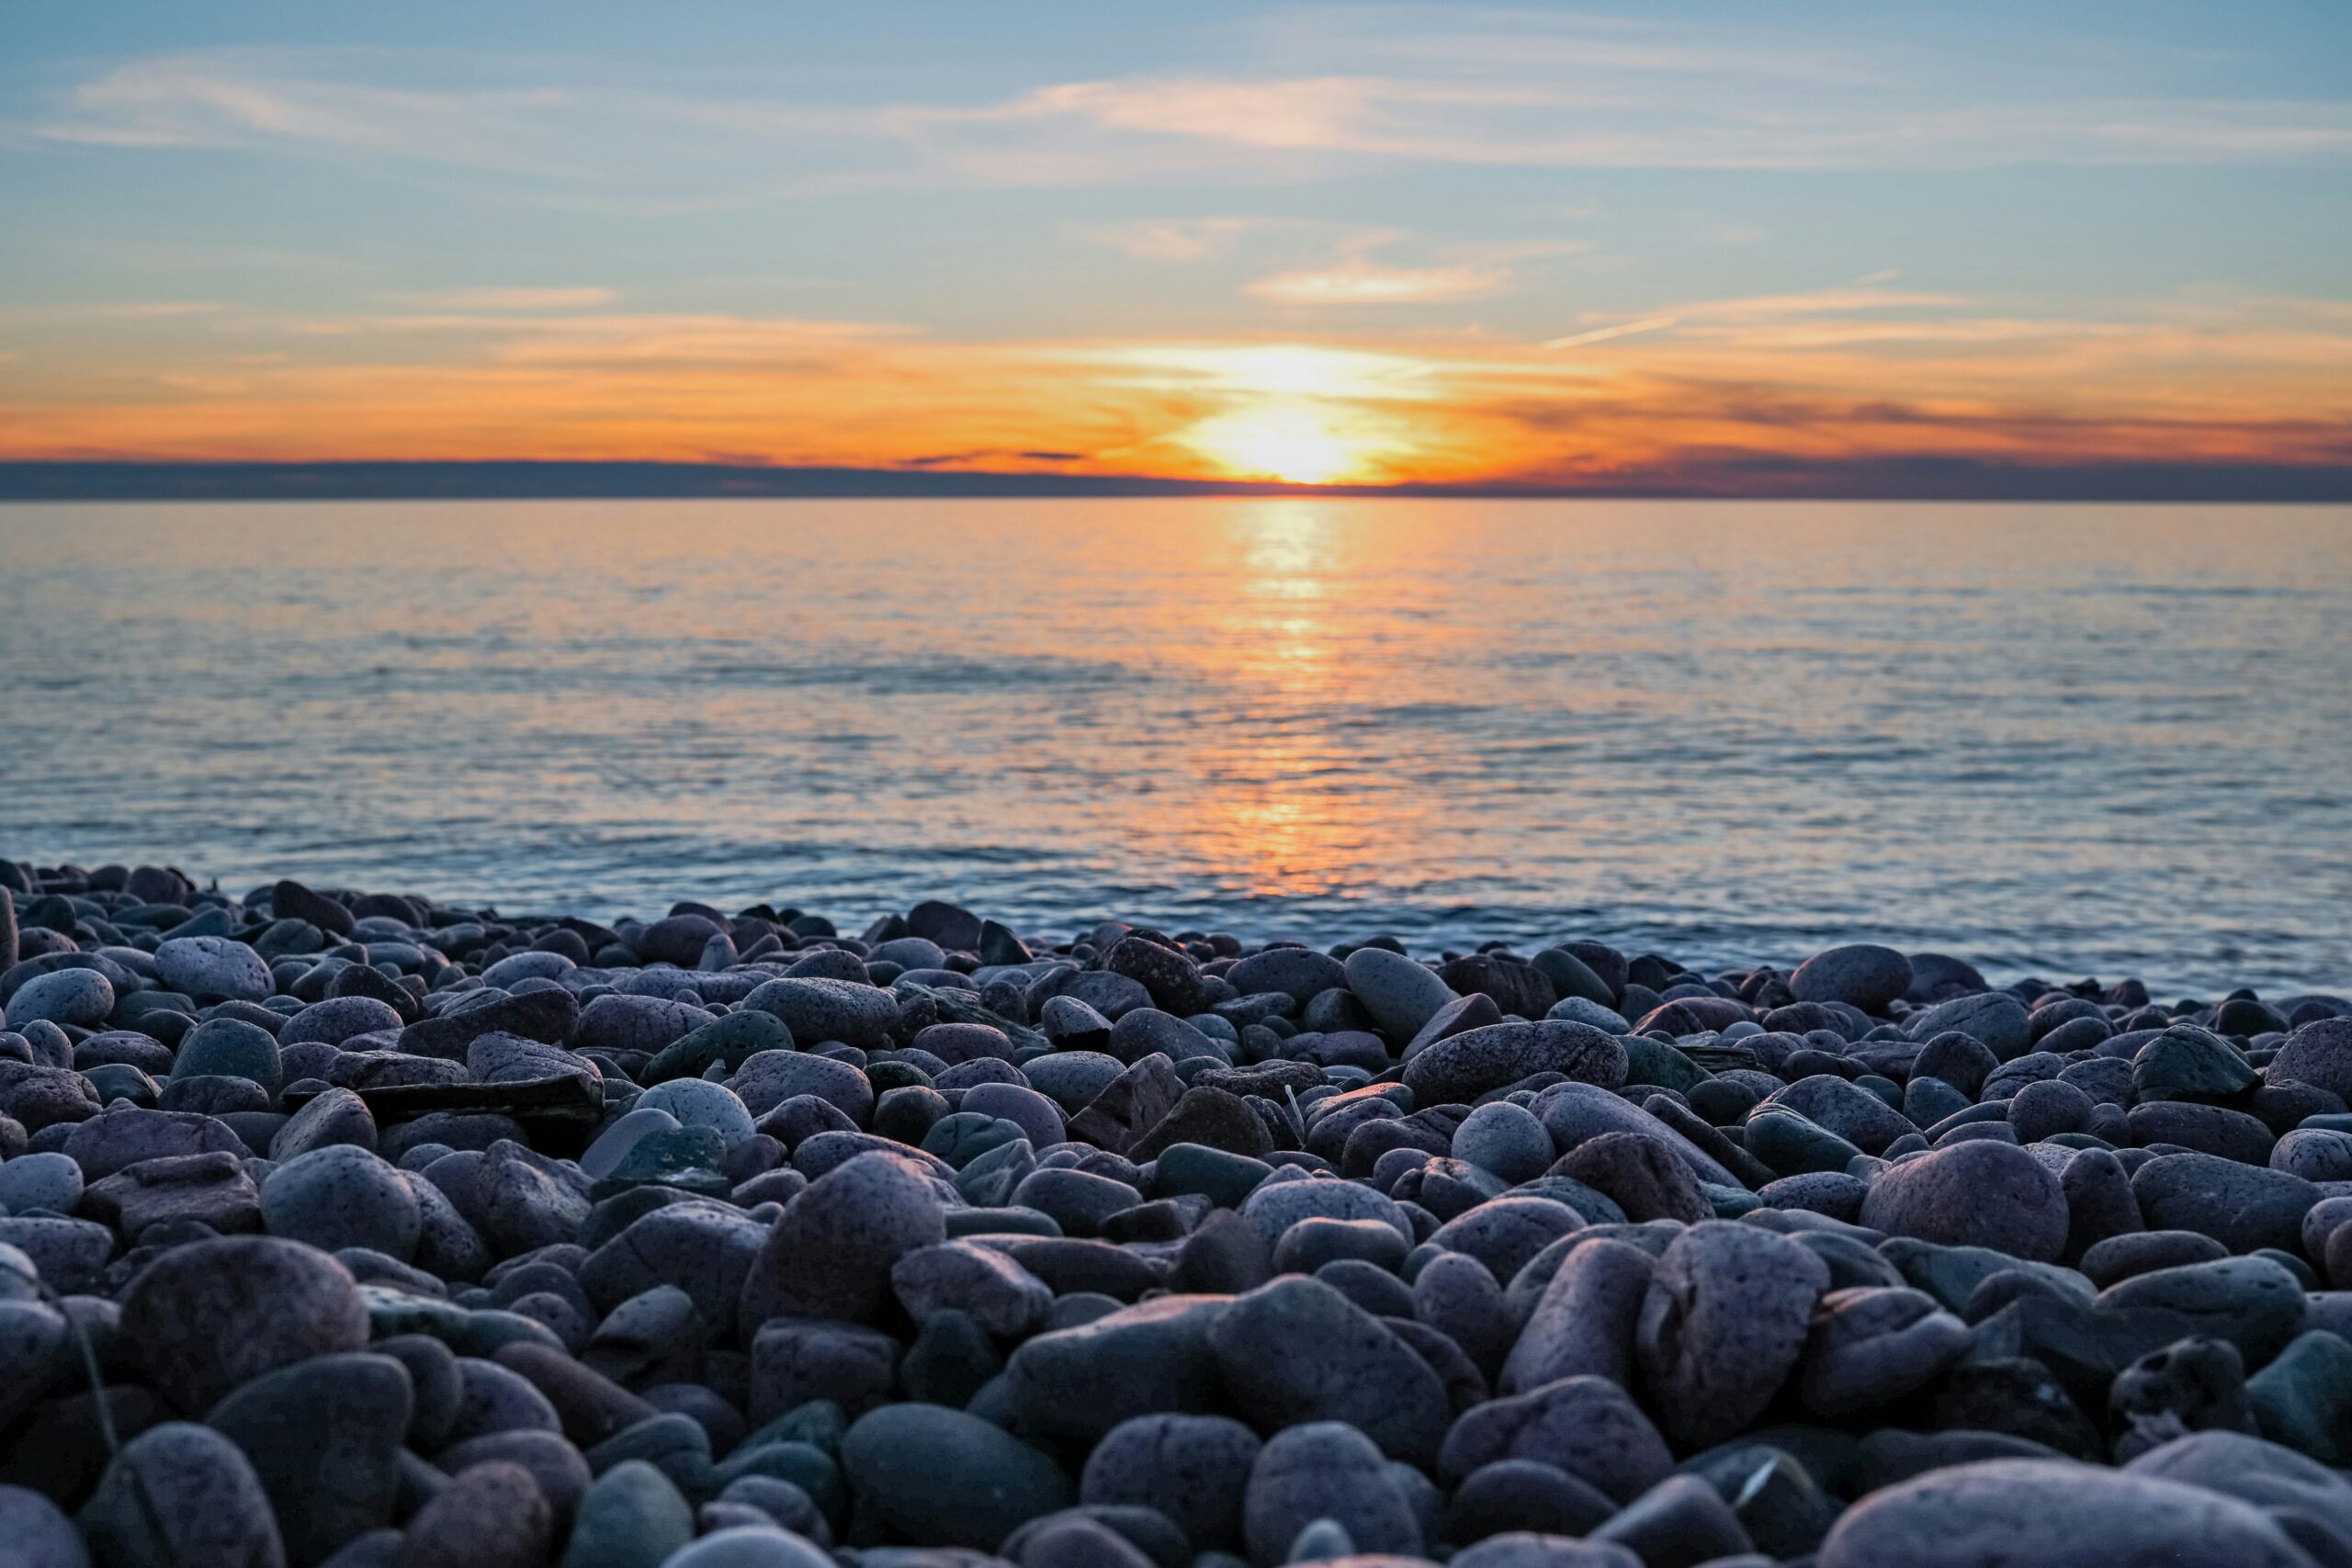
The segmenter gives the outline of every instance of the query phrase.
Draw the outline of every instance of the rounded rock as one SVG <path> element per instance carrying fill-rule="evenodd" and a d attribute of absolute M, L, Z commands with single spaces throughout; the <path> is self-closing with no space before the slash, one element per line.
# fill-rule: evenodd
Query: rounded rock
<path fill-rule="evenodd" d="M 165 940 L 153 954 L 157 970 L 168 987 L 201 1001 L 234 1000 L 258 1002 L 271 995 L 275 987 L 266 962 L 247 944 L 221 936 L 195 936 Z"/>
<path fill-rule="evenodd" d="M 1423 1546 L 1420 1524 L 1406 1495 L 1395 1485 L 1381 1450 L 1354 1426 L 1328 1420 L 1293 1427 L 1279 1432 L 1265 1444 L 1251 1469 L 1244 1503 L 1244 1537 L 1254 1558 L 1262 1562 L 1280 1561 L 1303 1530 L 1318 1520 L 1335 1521 L 1358 1551 L 1415 1554 Z"/>
<path fill-rule="evenodd" d="M 1379 948 L 1366 947 L 1351 953 L 1342 965 L 1348 989 L 1363 1006 L 1385 1034 L 1400 1043 L 1410 1040 L 1433 1013 L 1457 998 L 1452 989 L 1431 969 L 1408 957 Z"/>
<path fill-rule="evenodd" d="M 854 1156 L 820 1177 L 788 1202 L 748 1270 L 741 1291 L 739 1317 L 746 1332 L 774 1316 L 793 1316 L 866 1322 L 890 1292 L 890 1269 L 903 1255 L 946 1240 L 943 1205 L 926 1173 L 902 1157 L 878 1151 Z"/>
<path fill-rule="evenodd" d="M 359 1246 L 407 1262 L 414 1254 L 423 1230 L 423 1212 L 417 1195 L 402 1173 L 368 1150 L 351 1145 L 334 1145 L 300 1156 L 272 1171 L 260 1192 L 263 1223 L 272 1235 L 289 1238 L 329 1252 Z"/>
<path fill-rule="evenodd" d="M 1814 1307 L 1829 1286 L 1829 1269 L 1817 1254 L 1787 1238 L 1748 1224 L 1713 1221 L 1692 1225 L 1666 1248 L 1653 1272 L 1636 1325 L 1635 1354 L 1643 1378 L 1665 1430 L 1694 1447 L 1717 1443 L 1741 1431 L 1769 1405 L 1804 1351 Z"/>
<path fill-rule="evenodd" d="M 2266 1514 L 2219 1493 L 2097 1467 L 2041 1460 L 1992 1460 L 1939 1470 L 1872 1494 L 1842 1516 L 1819 1550 L 1818 1568 L 1986 1568 L 2004 1563 L 2065 1563 L 2070 1568 L 2176 1568 L 2184 1563 L 2230 1563 L 2234 1568 L 2310 1568 L 2311 1560 Z"/>
<path fill-rule="evenodd" d="M 146 1369 L 151 1382 L 182 1411 L 201 1415 L 232 1388 L 283 1365 L 321 1355 L 365 1349 L 370 1334 L 368 1313 L 350 1273 L 330 1256 L 308 1246 L 275 1237 L 241 1236 L 195 1242 L 165 1251 L 131 1280 L 121 1299 L 121 1340 Z"/>
<path fill-rule="evenodd" d="M 1879 1171 L 1863 1202 L 1860 1222 L 1865 1227 L 1942 1245 L 1984 1247 L 2032 1261 L 2055 1261 L 2064 1252 L 2070 1225 L 2068 1205 L 2059 1177 L 2018 1145 L 1979 1139 L 1963 1141 Z"/>
<path fill-rule="evenodd" d="M 1789 977 L 1789 987 L 1798 1000 L 1808 1002 L 1842 1002 L 1873 1015 L 1907 993 L 1912 982 L 1912 964 L 1902 953 L 1876 944 L 1850 944 L 1824 951 L 1804 961 Z"/>
<path fill-rule="evenodd" d="M 1080 1495 L 1087 1505 L 1150 1506 L 1169 1517 L 1200 1550 L 1226 1550 L 1239 1542 L 1245 1491 L 1262 1444 L 1250 1428 L 1227 1416 L 1155 1414 L 1133 1417 L 1116 1426 L 1094 1446 L 1081 1474 Z"/>
<path fill-rule="evenodd" d="M 287 1559 L 268 1498 L 245 1455 L 224 1436 L 209 1428 L 182 1422 L 167 1422 L 141 1432 L 117 1453 L 80 1516 L 82 1529 L 100 1563 L 195 1568 L 283 1568 Z"/>
<path fill-rule="evenodd" d="M 862 1513 L 869 1509 L 880 1522 L 917 1544 L 991 1550 L 1026 1520 L 1070 1506 L 1069 1482 L 1050 1457 L 977 1416 L 943 1406 L 909 1403 L 883 1406 L 858 1418 L 841 1441 L 841 1465 Z"/>
<path fill-rule="evenodd" d="M 91 968 L 65 968 L 37 976 L 24 983 L 6 1001 L 6 1016 L 12 1027 L 21 1032 L 36 1020 L 85 1029 L 101 1028 L 116 1004 L 114 989 L 105 976 Z"/>

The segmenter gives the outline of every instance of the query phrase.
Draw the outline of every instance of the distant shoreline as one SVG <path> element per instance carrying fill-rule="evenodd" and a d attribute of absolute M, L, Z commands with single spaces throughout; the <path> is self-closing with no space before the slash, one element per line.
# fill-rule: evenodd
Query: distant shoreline
<path fill-rule="evenodd" d="M 1705 468 L 1577 485 L 1527 483 L 1319 486 L 1125 476 L 649 462 L 355 461 L 311 463 L 93 462 L 0 462 L 0 502 L 808 499 L 1267 497 L 2084 502 L 2088 503 L 2312 504 L 2352 502 L 2352 468 L 2205 463 L 2153 463 L 2030 466 L 1958 459 L 1894 459 L 1847 465 L 1791 463 L 1776 459 L 1728 459 Z"/>

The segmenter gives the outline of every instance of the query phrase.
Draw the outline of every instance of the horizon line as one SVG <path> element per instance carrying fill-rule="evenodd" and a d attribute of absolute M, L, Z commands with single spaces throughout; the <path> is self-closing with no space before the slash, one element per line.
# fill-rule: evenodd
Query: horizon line
<path fill-rule="evenodd" d="M 239 502 L 774 499 L 1098 499 L 1179 497 L 1989 502 L 2324 504 L 2352 502 L 2352 465 L 2097 460 L 2063 464 L 2003 463 L 1976 458 L 1905 457 L 1813 461 L 1761 457 L 1730 457 L 1585 480 L 1539 479 L 1322 485 L 1156 476 L 616 459 L 334 459 L 312 462 L 109 459 L 0 459 L 0 503 L 98 502 Z"/>

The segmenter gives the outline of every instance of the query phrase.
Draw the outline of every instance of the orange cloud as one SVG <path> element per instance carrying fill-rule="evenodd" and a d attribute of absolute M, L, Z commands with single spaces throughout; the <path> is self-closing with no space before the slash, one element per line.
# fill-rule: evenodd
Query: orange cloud
<path fill-rule="evenodd" d="M 944 341 L 888 323 L 560 309 L 300 317 L 253 311 L 76 321 L 68 328 L 0 319 L 0 457 L 306 460 L 345 458 L 632 458 L 1268 479 L 1305 482 L 1603 483 L 1747 463 L 1837 464 L 1921 459 L 2037 464 L 2194 460 L 2324 465 L 2352 462 L 2352 310 L 2329 302 L 2198 294 L 2091 319 L 1977 313 L 1948 296 L 1856 288 L 1835 292 L 1680 304 L 1656 317 L 1594 323 L 1542 344 L 1463 334 L 1263 340 Z"/>

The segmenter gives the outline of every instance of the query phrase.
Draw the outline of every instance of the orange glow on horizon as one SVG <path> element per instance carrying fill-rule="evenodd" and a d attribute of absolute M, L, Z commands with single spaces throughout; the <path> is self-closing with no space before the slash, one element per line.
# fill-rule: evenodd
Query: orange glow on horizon
<path fill-rule="evenodd" d="M 2328 465 L 2352 455 L 2352 315 L 2316 300 L 2195 299 L 2111 320 L 2021 320 L 1965 313 L 1949 298 L 1846 292 L 1678 307 L 1674 315 L 1528 343 L 1484 335 L 1312 341 L 949 342 L 887 324 L 577 309 L 308 317 L 228 307 L 114 316 L 0 332 L 0 458 L 277 461 L 611 459 L 1150 476 L 1312 484 L 1607 482 L 1758 461 L 1822 464 L 1934 457 L 2027 464 L 2186 460 Z"/>

